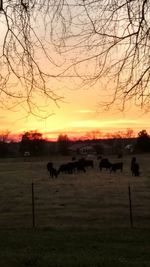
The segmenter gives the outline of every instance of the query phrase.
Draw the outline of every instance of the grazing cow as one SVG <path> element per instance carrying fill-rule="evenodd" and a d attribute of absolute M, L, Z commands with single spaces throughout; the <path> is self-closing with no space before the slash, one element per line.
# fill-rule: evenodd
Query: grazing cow
<path fill-rule="evenodd" d="M 91 167 L 93 169 L 94 168 L 94 164 L 93 160 L 89 160 L 84 158 L 83 158 L 79 159 L 78 163 L 79 162 L 86 168 L 87 167 Z"/>
<path fill-rule="evenodd" d="M 122 173 L 123 169 L 123 162 L 117 162 L 119 163 L 115 163 L 111 164 L 110 171 L 111 172 L 117 172 L 115 171 L 120 170 Z"/>
<path fill-rule="evenodd" d="M 51 169 L 52 167 L 53 169 L 53 163 L 52 162 L 48 162 L 46 168 L 47 166 L 47 170 L 50 171 Z"/>
<path fill-rule="evenodd" d="M 139 171 L 139 165 L 136 161 L 136 157 L 133 157 L 131 161 L 131 168 L 132 176 L 139 176 L 140 172 Z"/>
<path fill-rule="evenodd" d="M 103 168 L 107 170 L 110 169 L 112 164 L 111 164 L 107 158 L 103 158 L 103 160 L 102 158 L 99 164 L 99 166 L 100 172 Z"/>
<path fill-rule="evenodd" d="M 47 169 L 50 175 L 50 177 L 55 178 L 53 177 L 57 178 L 58 174 L 57 170 L 53 167 L 53 163 L 52 162 L 48 162 L 47 165 Z"/>
<path fill-rule="evenodd" d="M 50 177 L 55 178 L 57 178 L 58 174 L 58 171 L 54 168 L 52 167 L 49 172 L 50 173 Z"/>
<path fill-rule="evenodd" d="M 80 171 L 85 172 L 86 172 L 84 165 L 82 162 L 83 161 L 72 161 L 74 162 L 69 162 L 65 164 L 62 164 L 59 168 L 58 173 L 72 174 L 73 173 L 77 171 L 78 172 L 82 172 Z"/>
<path fill-rule="evenodd" d="M 76 161 L 75 164 L 75 168 L 77 172 L 86 172 L 85 166 L 84 166 L 83 162 L 79 160 L 80 161 Z"/>
<path fill-rule="evenodd" d="M 73 165 L 71 163 L 68 163 L 60 165 L 59 169 L 58 170 L 58 174 L 61 173 L 72 174 L 73 172 Z"/>
<path fill-rule="evenodd" d="M 93 170 L 94 166 L 94 161 L 92 160 L 85 160 L 85 162 L 84 166 L 87 167 L 91 167 Z"/>

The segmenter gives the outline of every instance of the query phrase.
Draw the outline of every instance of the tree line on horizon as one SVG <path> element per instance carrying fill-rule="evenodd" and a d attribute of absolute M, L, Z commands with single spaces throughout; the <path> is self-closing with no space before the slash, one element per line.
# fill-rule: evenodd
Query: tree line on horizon
<path fill-rule="evenodd" d="M 72 141 L 85 140 L 102 139 L 121 138 L 133 138 L 137 137 L 137 135 L 132 128 L 127 128 L 127 129 L 123 131 L 119 130 L 114 132 L 105 132 L 98 129 L 96 130 L 86 132 L 86 133 L 79 137 L 70 137 L 68 133 L 59 133 L 57 137 L 54 139 L 43 137 L 44 134 L 36 130 L 32 130 L 26 131 L 21 134 L 16 138 L 15 134 L 12 133 L 8 130 L 0 131 L 0 141 L 7 142 L 20 142 L 24 136 L 28 136 L 29 139 L 43 139 L 47 141 L 57 141 L 60 137 L 66 138 Z"/>
<path fill-rule="evenodd" d="M 31 156 L 37 157 L 40 156 L 49 156 L 53 154 L 68 155 L 70 152 L 69 147 L 75 143 L 80 143 L 84 146 L 91 144 L 94 148 L 97 155 L 105 153 L 102 144 L 104 141 L 113 147 L 112 153 L 117 154 L 122 152 L 124 148 L 125 144 L 124 140 L 127 140 L 129 144 L 131 140 L 135 140 L 133 147 L 133 152 L 140 153 L 144 152 L 145 153 L 150 152 L 150 136 L 145 129 L 140 131 L 136 137 L 129 135 L 125 136 L 117 135 L 113 138 L 103 139 L 96 139 L 78 140 L 74 141 L 70 139 L 66 134 L 60 134 L 58 137 L 56 142 L 49 141 L 43 138 L 42 133 L 35 131 L 30 131 L 23 133 L 20 142 L 8 142 L 8 137 L 9 133 L 7 132 L 0 135 L 0 158 L 7 157 L 24 156 L 25 152 L 29 152 Z"/>

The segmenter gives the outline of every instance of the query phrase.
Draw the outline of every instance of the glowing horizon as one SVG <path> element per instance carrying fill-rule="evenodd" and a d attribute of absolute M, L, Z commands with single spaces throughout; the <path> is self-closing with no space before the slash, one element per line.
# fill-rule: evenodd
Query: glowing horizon
<path fill-rule="evenodd" d="M 141 123 L 141 121 L 131 120 L 125 120 L 120 119 L 116 120 L 106 120 L 101 123 L 96 121 L 77 121 L 70 123 L 70 127 L 62 128 L 57 128 L 49 131 L 47 126 L 45 129 L 32 127 L 33 128 L 25 128 L 15 132 L 10 132 L 9 136 L 12 137 L 12 140 L 20 140 L 23 133 L 29 131 L 36 131 L 42 134 L 43 138 L 46 140 L 56 141 L 58 137 L 60 134 L 65 135 L 67 135 L 69 139 L 76 140 L 82 139 L 80 140 L 99 138 L 108 138 L 112 137 L 118 133 L 119 134 L 120 133 L 123 137 L 128 131 L 133 130 L 133 137 L 137 136 L 138 132 L 144 129 L 148 131 L 150 127 L 145 127 L 146 125 L 145 123 Z"/>
<path fill-rule="evenodd" d="M 27 115 L 24 110 L 18 107 L 17 111 L 2 110 L 0 115 L 1 131 L 5 131 L 6 130 L 10 131 L 10 135 L 18 137 L 23 133 L 27 131 L 37 131 L 41 133 L 45 136 L 50 139 L 57 139 L 58 135 L 62 133 L 68 135 L 68 137 L 75 138 L 86 137 L 88 132 L 98 131 L 102 132 L 109 133 L 120 131 L 125 131 L 129 128 L 133 130 L 136 134 L 145 128 L 148 132 L 150 128 L 149 115 L 148 113 L 142 114 L 141 110 L 140 110 L 133 105 L 125 112 L 119 112 L 116 106 L 105 112 L 97 103 L 98 102 L 99 88 L 91 89 L 85 91 L 83 90 L 70 90 L 62 89 L 62 96 L 64 94 L 65 102 L 61 103 L 59 108 L 54 103 L 48 110 L 52 115 L 47 118 L 46 120 L 32 116 L 32 114 Z"/>

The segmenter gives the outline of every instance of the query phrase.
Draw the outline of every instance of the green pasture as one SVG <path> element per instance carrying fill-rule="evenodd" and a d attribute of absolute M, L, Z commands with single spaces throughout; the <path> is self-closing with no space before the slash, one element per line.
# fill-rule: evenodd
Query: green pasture
<path fill-rule="evenodd" d="M 139 267 L 150 266 L 150 169 L 150 164 L 149 155 L 137 155 L 137 160 L 140 164 L 141 173 L 140 177 L 132 177 L 130 171 L 130 164 L 131 156 L 125 156 L 121 159 L 124 163 L 124 171 L 111 174 L 105 171 L 100 172 L 98 168 L 98 162 L 96 157 L 94 170 L 88 169 L 86 173 L 68 175 L 64 174 L 60 174 L 57 179 L 50 179 L 46 169 L 46 162 L 53 161 L 56 168 L 62 163 L 69 161 L 70 158 L 33 159 L 27 162 L 22 159 L 9 159 L 0 161 L 0 266 L 5 267 L 21 267 L 28 266 L 41 267 L 54 266 L 58 267 L 79 266 L 93 267 L 110 266 L 135 266 Z M 129 198 L 128 185 L 130 185 L 131 193 L 133 224 L 133 228 L 131 228 L 130 219 Z M 34 186 L 34 191 L 35 227 L 33 227 L 32 183 Z M 109 159 L 115 163 L 119 160 L 114 156 Z"/>

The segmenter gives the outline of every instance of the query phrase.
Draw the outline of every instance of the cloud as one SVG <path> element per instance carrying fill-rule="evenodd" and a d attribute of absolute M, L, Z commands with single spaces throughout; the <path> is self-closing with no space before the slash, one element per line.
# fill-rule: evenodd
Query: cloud
<path fill-rule="evenodd" d="M 94 128 L 92 127 L 97 128 L 108 127 L 106 128 L 112 127 L 125 126 L 125 125 L 129 126 L 127 127 L 132 126 L 140 123 L 135 120 L 111 120 L 107 121 L 93 120 L 77 120 L 79 121 L 75 121 L 71 122 L 69 126 L 72 127 L 80 127 L 85 128 L 89 127 Z"/>
<path fill-rule="evenodd" d="M 79 110 L 75 110 L 74 113 L 84 113 L 82 114 L 87 113 L 95 113 L 95 111 L 90 109 L 81 109 Z"/>

